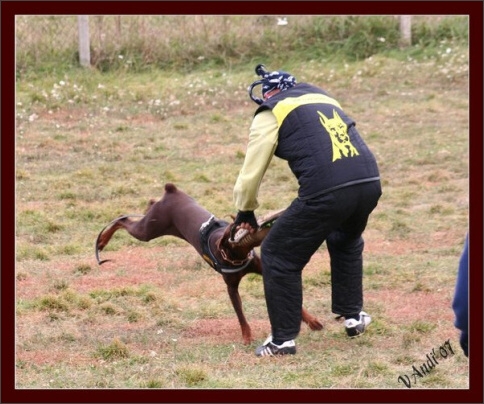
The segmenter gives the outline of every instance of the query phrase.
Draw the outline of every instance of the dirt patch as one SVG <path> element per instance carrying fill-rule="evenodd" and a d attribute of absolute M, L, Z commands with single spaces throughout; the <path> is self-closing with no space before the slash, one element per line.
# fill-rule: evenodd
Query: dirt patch
<path fill-rule="evenodd" d="M 195 322 L 182 334 L 184 338 L 194 339 L 208 343 L 221 344 L 235 342 L 237 343 L 242 342 L 241 331 L 239 324 L 236 318 L 229 318 L 225 319 L 203 319 Z M 252 331 L 253 338 L 258 339 L 266 338 L 270 328 L 269 322 L 264 320 L 250 320 L 250 324 Z"/>
<path fill-rule="evenodd" d="M 455 232 L 445 231 L 436 232 L 427 237 L 423 240 L 417 235 L 414 237 L 406 239 L 402 238 L 391 240 L 386 238 L 381 234 L 370 229 L 364 234 L 365 244 L 364 254 L 385 255 L 406 255 L 417 252 L 423 252 L 429 249 L 447 248 L 453 246 L 457 243 L 461 242 L 461 240 L 456 238 Z"/>
<path fill-rule="evenodd" d="M 53 365 L 57 365 L 60 363 L 68 363 L 72 365 L 78 365 L 91 363 L 97 361 L 91 356 L 87 356 L 84 354 L 74 350 L 69 351 L 61 350 L 57 351 L 47 350 L 49 351 L 44 350 L 28 351 L 23 350 L 17 353 L 17 359 L 18 363 L 24 362 L 37 365 L 44 365 L 48 364 Z"/>
<path fill-rule="evenodd" d="M 365 292 L 365 301 L 368 306 L 384 304 L 387 312 L 386 317 L 398 324 L 410 324 L 415 321 L 422 321 L 434 323 L 441 321 L 447 321 L 452 322 L 453 318 L 453 314 L 450 309 L 451 305 L 451 298 L 448 294 L 435 292 L 436 293 L 425 292 L 421 291 L 409 292 L 398 290 L 381 290 L 377 291 L 371 290 Z"/>

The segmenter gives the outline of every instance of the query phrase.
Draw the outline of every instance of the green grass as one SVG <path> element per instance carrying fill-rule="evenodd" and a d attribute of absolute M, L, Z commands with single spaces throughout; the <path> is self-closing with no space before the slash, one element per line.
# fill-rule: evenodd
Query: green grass
<path fill-rule="evenodd" d="M 187 73 L 199 70 L 218 69 L 217 76 L 223 76 L 225 69 L 237 69 L 239 64 L 277 58 L 273 61 L 292 69 L 291 60 L 314 60 L 326 63 L 336 60 L 352 61 L 364 59 L 376 54 L 386 53 L 399 58 L 432 58 L 435 47 L 447 48 L 449 43 L 468 44 L 469 17 L 465 16 L 412 16 L 412 47 L 405 52 L 400 51 L 401 39 L 398 16 L 379 16 L 349 15 L 345 16 L 297 15 L 287 16 L 288 24 L 284 26 L 277 25 L 277 16 L 243 15 L 220 15 L 174 16 L 166 15 L 146 16 L 127 15 L 123 16 L 89 16 L 91 63 L 98 71 L 137 72 L 158 69 L 172 69 Z M 67 70 L 78 65 L 77 22 L 74 16 L 17 16 L 16 21 L 16 35 L 18 39 L 17 60 L 17 77 L 27 74 L 39 75 Z M 78 87 L 70 90 L 73 105 L 83 101 L 83 95 Z M 131 96 L 137 101 L 143 99 L 143 93 L 133 92 Z M 43 96 L 36 94 L 31 100 L 41 100 Z M 104 94 L 109 97 L 114 94 L 106 88 Z M 59 44 L 58 37 L 64 40 Z M 288 53 L 294 57 L 287 58 Z"/>
<path fill-rule="evenodd" d="M 124 343 L 117 339 L 114 339 L 111 343 L 107 345 L 103 345 L 97 348 L 95 355 L 104 359 L 105 360 L 112 360 L 121 359 L 129 357 L 129 350 Z"/>
<path fill-rule="evenodd" d="M 375 319 L 365 335 L 355 340 L 345 339 L 343 327 L 331 314 L 331 284 L 328 255 L 324 244 L 303 272 L 305 306 L 325 324 L 323 332 L 312 332 L 303 324 L 295 357 L 259 360 L 252 351 L 270 332 L 260 276 L 246 276 L 240 286 L 245 311 L 257 341 L 250 346 L 242 345 L 239 327 L 220 275 L 211 270 L 187 243 L 172 236 L 141 243 L 120 230 L 101 255 L 114 260 L 99 267 L 94 258 L 94 242 L 101 229 L 120 214 L 143 214 L 150 198 L 160 198 L 166 181 L 174 182 L 220 219 L 234 213 L 231 191 L 244 157 L 249 124 L 254 108 L 245 90 L 254 79 L 253 62 L 240 61 L 230 72 L 214 63 L 190 72 L 156 69 L 135 71 L 70 69 L 47 75 L 32 72 L 21 75 L 17 81 L 16 162 L 16 382 L 18 388 L 181 388 L 251 388 L 394 389 L 405 388 L 397 379 L 425 361 L 426 354 L 450 339 L 456 354 L 443 360 L 417 387 L 433 389 L 469 387 L 467 360 L 459 350 L 451 305 L 459 256 L 468 224 L 468 48 L 460 42 L 428 44 L 420 41 L 410 49 L 386 51 L 358 60 L 293 57 L 288 64 L 298 79 L 320 85 L 334 95 L 353 118 L 379 160 L 384 194 L 367 227 L 364 263 L 365 308 Z M 274 159 L 261 186 L 259 214 L 287 206 L 296 194 L 297 185 L 285 162 Z M 267 66 L 278 68 L 278 59 L 267 58 Z"/>

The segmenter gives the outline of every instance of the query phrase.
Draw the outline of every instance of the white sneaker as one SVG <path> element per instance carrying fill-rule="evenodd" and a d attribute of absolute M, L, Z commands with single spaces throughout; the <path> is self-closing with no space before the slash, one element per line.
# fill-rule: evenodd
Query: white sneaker
<path fill-rule="evenodd" d="M 359 320 L 352 319 L 348 319 L 344 321 L 344 325 L 348 336 L 351 337 L 355 337 L 363 334 L 366 328 L 371 322 L 371 318 L 366 312 L 362 311 L 359 314 Z"/>
<path fill-rule="evenodd" d="M 263 356 L 270 356 L 292 354 L 296 354 L 296 346 L 294 340 L 285 341 L 282 345 L 277 345 L 272 342 L 272 335 L 269 336 L 264 342 L 261 346 L 257 347 L 255 351 L 256 356 L 262 357 Z"/>

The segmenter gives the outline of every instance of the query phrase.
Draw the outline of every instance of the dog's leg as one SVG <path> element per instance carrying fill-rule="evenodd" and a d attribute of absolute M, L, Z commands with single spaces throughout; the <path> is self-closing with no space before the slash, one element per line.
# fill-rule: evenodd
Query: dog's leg
<path fill-rule="evenodd" d="M 243 312 L 242 303 L 238 289 L 239 284 L 241 279 L 245 274 L 233 273 L 235 274 L 223 274 L 224 280 L 227 286 L 228 293 L 234 309 L 238 318 L 242 333 L 243 340 L 244 344 L 248 345 L 253 341 L 252 336 L 251 329 L 247 321 Z"/>
<path fill-rule="evenodd" d="M 303 306 L 302 311 L 302 320 L 309 326 L 311 330 L 321 330 L 323 329 L 323 325 L 321 324 L 317 318 L 307 312 Z"/>
<path fill-rule="evenodd" d="M 323 328 L 322 322 L 321 324 L 318 319 L 312 315 L 303 307 L 302 308 L 302 319 L 304 323 L 305 323 L 309 326 L 311 330 L 322 330 Z M 253 272 L 257 273 L 262 276 L 262 267 L 260 257 L 256 256 L 254 260 L 252 265 L 251 268 L 253 268 Z"/>
<path fill-rule="evenodd" d="M 174 236 L 183 238 L 176 228 L 172 225 L 171 221 L 172 213 L 170 209 L 171 205 L 164 202 L 164 198 L 158 202 L 151 198 L 144 215 L 128 215 L 122 216 L 116 219 L 104 229 L 100 233 L 96 242 L 96 247 L 100 252 L 106 246 L 113 235 L 117 230 L 123 228 L 132 236 L 141 241 L 148 241 L 161 236 L 169 234 Z M 134 221 L 129 218 L 134 216 L 141 217 L 139 221 Z"/>
<path fill-rule="evenodd" d="M 157 210 L 152 207 L 156 205 L 153 200 L 150 203 L 146 215 L 127 215 L 119 217 L 112 222 L 101 231 L 97 238 L 95 247 L 96 257 L 99 265 L 109 260 L 99 260 L 99 252 L 104 249 L 116 231 L 120 229 L 124 229 L 132 236 L 141 241 L 148 241 L 166 234 L 170 226 L 167 222 L 166 217 Z M 137 216 L 142 217 L 139 221 L 133 221 L 128 217 Z M 171 234 L 176 236 L 180 236 L 176 231 L 172 231 Z"/>
<path fill-rule="evenodd" d="M 147 215 L 138 221 L 133 221 L 127 216 L 122 216 L 112 222 L 108 227 L 101 231 L 96 242 L 96 246 L 99 251 L 102 251 L 117 230 L 124 229 L 132 236 L 141 241 L 148 241 L 161 235 L 160 232 L 155 232 L 151 230 L 151 220 Z"/>
<path fill-rule="evenodd" d="M 115 232 L 121 228 L 125 228 L 125 222 L 130 219 L 123 216 L 113 221 L 107 228 L 102 230 L 98 237 L 96 241 L 96 251 L 102 251 L 109 242 Z"/>

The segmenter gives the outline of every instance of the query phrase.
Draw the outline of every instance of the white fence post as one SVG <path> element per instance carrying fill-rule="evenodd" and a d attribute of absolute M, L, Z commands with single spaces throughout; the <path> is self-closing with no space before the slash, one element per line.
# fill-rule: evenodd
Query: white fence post
<path fill-rule="evenodd" d="M 400 18 L 400 27 L 401 41 L 400 41 L 402 46 L 410 46 L 411 44 L 411 16 L 409 15 L 401 15 Z"/>
<path fill-rule="evenodd" d="M 86 15 L 79 15 L 78 18 L 79 43 L 79 59 L 81 66 L 88 67 L 90 66 L 90 50 L 89 27 L 89 17 Z"/>

